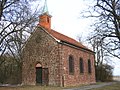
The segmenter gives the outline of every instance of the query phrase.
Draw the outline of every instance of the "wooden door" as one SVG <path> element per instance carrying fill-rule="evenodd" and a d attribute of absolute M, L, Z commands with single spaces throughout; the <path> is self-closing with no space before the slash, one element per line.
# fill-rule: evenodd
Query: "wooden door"
<path fill-rule="evenodd" d="M 48 68 L 43 68 L 42 71 L 42 84 L 44 85 L 48 85 L 49 79 L 49 75 Z"/>
<path fill-rule="evenodd" d="M 36 67 L 36 83 L 38 84 L 42 84 L 42 67 Z"/>

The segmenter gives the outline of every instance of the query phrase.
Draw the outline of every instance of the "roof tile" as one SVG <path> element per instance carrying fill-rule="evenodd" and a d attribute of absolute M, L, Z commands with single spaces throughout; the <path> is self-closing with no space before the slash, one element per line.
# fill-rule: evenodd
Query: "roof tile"
<path fill-rule="evenodd" d="M 47 32 L 57 39 L 61 41 L 64 41 L 76 46 L 80 47 L 81 48 L 86 49 L 90 51 L 93 51 L 87 48 L 87 47 L 83 45 L 79 42 L 69 37 L 58 32 L 54 30 L 47 30 Z"/>

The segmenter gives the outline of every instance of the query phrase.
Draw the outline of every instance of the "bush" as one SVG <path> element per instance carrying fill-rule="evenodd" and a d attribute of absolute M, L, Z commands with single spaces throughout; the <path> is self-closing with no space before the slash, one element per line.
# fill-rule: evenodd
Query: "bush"
<path fill-rule="evenodd" d="M 113 79 L 112 80 L 113 76 L 113 67 L 107 64 L 102 64 L 104 65 L 100 65 L 96 66 L 95 70 L 96 68 L 96 80 L 99 81 L 105 82 L 108 81 L 112 81 Z"/>
<path fill-rule="evenodd" d="M 17 62 L 16 61 L 13 57 L 4 55 L 5 56 L 0 57 L 0 61 L 5 61 L 1 63 L 0 66 L 0 83 L 3 84 L 17 84 L 21 83 L 21 64 Z"/>

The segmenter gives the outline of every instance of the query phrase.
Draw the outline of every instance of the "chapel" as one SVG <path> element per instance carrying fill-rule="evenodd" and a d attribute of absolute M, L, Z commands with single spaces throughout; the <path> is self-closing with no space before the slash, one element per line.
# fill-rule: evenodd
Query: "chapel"
<path fill-rule="evenodd" d="M 71 38 L 56 31 L 52 29 L 51 28 L 51 17 L 52 17 L 49 13 L 47 7 L 47 5 L 46 2 L 43 11 L 43 12 L 39 17 L 39 22 L 35 29 L 30 36 L 24 46 L 22 56 L 23 56 L 22 75 L 22 84 L 25 85 L 42 85 L 59 86 L 63 86 L 61 87 L 68 86 L 75 86 L 83 84 L 92 84 L 96 82 L 95 79 L 95 54 L 92 50 L 89 49 L 81 43 Z"/>

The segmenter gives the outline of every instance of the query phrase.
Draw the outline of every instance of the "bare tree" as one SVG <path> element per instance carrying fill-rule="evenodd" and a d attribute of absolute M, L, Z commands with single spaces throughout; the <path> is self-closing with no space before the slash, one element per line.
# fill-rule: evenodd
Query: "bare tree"
<path fill-rule="evenodd" d="M 1 68 L 0 70 L 5 72 L 6 74 L 7 72 L 7 71 L 3 69 L 7 66 L 3 65 L 7 63 L 11 66 L 12 65 L 14 68 L 14 66 L 17 68 L 16 71 L 17 73 L 15 77 L 19 78 L 19 80 L 21 75 L 22 58 L 21 54 L 22 52 L 22 47 L 26 41 L 28 37 L 34 29 L 35 27 L 36 21 L 38 21 L 38 17 L 41 12 L 41 8 L 39 8 L 39 12 L 38 13 L 38 8 L 33 9 L 35 10 L 30 9 L 33 8 L 30 6 L 32 2 L 32 1 L 36 1 L 34 0 L 0 0 L 0 68 Z M 14 62 L 11 64 L 10 65 L 9 63 L 5 57 L 12 58 L 8 60 L 12 60 L 9 62 Z M 11 69 L 8 69 L 8 73 L 10 71 Z M 4 80 L 6 80 L 3 74 Z M 0 77 L 1 79 L 2 77 L 0 75 Z M 36 5 L 37 6 L 40 4 Z M 15 64 L 16 64 L 16 66 L 14 65 Z"/>
<path fill-rule="evenodd" d="M 20 46 L 24 44 L 22 43 L 25 42 L 26 38 L 26 37 L 28 34 L 26 33 L 31 33 L 35 25 L 36 20 L 37 22 L 38 16 L 40 13 L 40 12 L 38 13 L 36 8 L 34 11 L 34 13 L 32 12 L 30 4 L 33 0 L 3 0 L 1 1 L 0 2 L 0 55 L 4 54 L 6 50 L 7 50 L 10 48 L 10 44 L 14 42 L 12 41 L 16 42 L 15 41 L 19 43 L 19 50 L 18 50 L 19 52 L 22 46 Z M 14 38 L 18 37 L 17 39 Z M 16 48 L 18 47 L 17 45 Z M 13 46 L 15 46 L 14 44 Z M 19 41 L 18 39 L 19 38 Z M 9 48 L 8 47 L 9 45 Z"/>
<path fill-rule="evenodd" d="M 113 69 L 111 65 L 111 61 L 110 57 L 111 57 L 109 53 L 108 54 L 107 50 L 104 49 L 104 38 L 102 41 L 102 37 L 98 36 L 100 35 L 95 35 L 94 33 L 88 37 L 88 41 L 90 45 L 91 44 L 92 47 L 94 52 L 96 52 L 95 64 L 96 76 L 96 80 L 99 81 L 107 81 L 112 80 L 112 75 Z M 101 74 L 102 72 L 102 76 Z M 107 68 L 108 67 L 110 68 Z"/>
<path fill-rule="evenodd" d="M 91 11 L 89 8 L 89 16 L 85 16 L 88 17 L 94 17 L 96 18 L 95 22 L 92 26 L 94 27 L 94 33 L 92 37 L 94 38 L 95 37 L 99 37 L 97 36 L 101 37 L 100 39 L 102 40 L 99 40 L 104 42 L 102 43 L 104 43 L 102 48 L 108 52 L 110 54 L 120 59 L 120 0 L 93 0 L 95 1 L 95 5 L 91 8 Z"/>
<path fill-rule="evenodd" d="M 27 5 L 29 5 L 30 2 L 32 2 L 32 1 L 36 1 L 36 0 L 0 0 L 0 22 L 4 18 L 9 16 L 6 16 L 7 13 L 11 13 L 11 10 L 15 10 L 16 8 L 13 8 L 13 6 L 15 6 L 15 5 L 20 5 L 20 7 L 21 7 L 21 5 L 23 5 L 23 8 L 25 6 L 26 3 L 26 7 L 28 7 Z M 17 9 L 19 6 L 17 6 Z M 19 9 L 22 9 L 22 8 L 19 8 Z M 20 5 L 20 4 L 22 4 Z M 18 4 L 19 3 L 19 4 Z"/>

